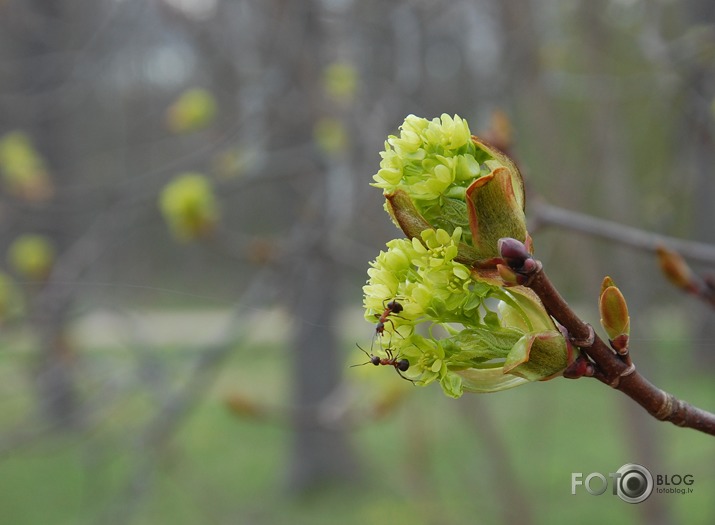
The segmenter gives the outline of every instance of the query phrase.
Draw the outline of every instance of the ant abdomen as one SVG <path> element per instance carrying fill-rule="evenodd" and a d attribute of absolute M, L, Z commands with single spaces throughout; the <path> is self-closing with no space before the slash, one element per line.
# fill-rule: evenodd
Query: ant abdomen
<path fill-rule="evenodd" d="M 391 300 L 393 301 L 388 302 L 386 306 L 386 310 L 389 310 L 392 314 L 397 314 L 403 311 L 404 308 L 402 304 L 401 304 L 395 300 Z"/>

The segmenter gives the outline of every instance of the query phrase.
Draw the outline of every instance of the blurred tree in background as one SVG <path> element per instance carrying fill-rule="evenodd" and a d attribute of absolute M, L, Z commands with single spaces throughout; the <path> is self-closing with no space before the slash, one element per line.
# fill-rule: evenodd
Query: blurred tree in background
<path fill-rule="evenodd" d="M 516 403 L 516 398 L 468 400 L 451 412 L 438 404 L 433 417 L 418 414 L 433 401 L 425 395 L 390 389 L 397 376 L 372 384 L 352 380 L 386 370 L 346 369 L 363 358 L 353 343 L 368 341 L 375 329 L 363 321 L 360 303 L 367 265 L 395 232 L 383 214 L 381 193 L 367 186 L 378 167 L 383 141 L 411 113 L 427 117 L 458 113 L 476 130 L 487 130 L 495 110 L 508 115 L 517 158 L 527 178 L 527 208 L 542 201 L 662 234 L 715 243 L 715 7 L 709 0 L 463 1 L 153 0 L 54 1 L 0 0 L 0 246 L 5 251 L 0 296 L 0 488 L 15 491 L 0 508 L 0 522 L 42 523 L 41 502 L 56 522 L 276 522 L 281 518 L 246 509 L 257 500 L 280 501 L 281 485 L 300 495 L 342 484 L 392 482 L 416 507 L 377 497 L 355 519 L 385 521 L 395 507 L 407 522 L 464 523 L 474 492 L 484 491 L 483 521 L 539 521 L 545 498 L 568 504 L 568 477 L 580 452 L 575 447 L 561 471 L 526 456 L 519 435 L 529 434 L 493 403 Z M 673 290 L 659 275 L 654 256 L 542 223 L 534 212 L 532 233 L 540 256 L 571 303 L 594 319 L 596 291 L 604 274 L 612 275 L 628 298 L 633 322 L 633 352 L 645 347 L 638 367 L 671 390 L 686 389 L 695 404 L 712 407 L 713 391 L 691 377 L 715 372 L 713 313 Z M 183 490 L 198 493 L 196 506 L 178 518 L 154 496 L 193 442 L 191 421 L 227 397 L 240 422 L 223 427 L 210 418 L 206 431 L 229 434 L 221 451 L 203 448 L 206 464 L 267 486 L 215 481 L 227 496 L 218 505 L 189 480 Z M 624 425 L 626 432 L 607 447 L 614 469 L 627 460 L 657 463 L 676 443 L 674 436 L 620 398 L 594 435 Z M 21 500 L 38 479 L 30 458 L 53 443 L 72 451 L 55 470 L 86 491 L 64 512 L 62 490 L 53 487 Z M 652 504 L 628 509 L 630 518 L 649 523 L 705 523 L 715 515 L 706 498 L 696 501 L 697 519 L 669 500 L 654 497 Z M 452 429 L 460 443 L 479 443 L 491 452 L 464 461 L 439 458 L 440 428 L 451 427 L 449 417 L 468 426 Z M 678 446 L 699 453 L 688 465 L 711 464 L 715 450 L 696 438 L 677 435 Z M 395 426 L 378 439 L 355 432 L 384 413 Z M 185 174 L 196 177 L 186 196 L 165 193 Z M 536 471 L 548 474 L 553 492 L 533 492 L 542 485 Z M 267 455 L 273 478 L 251 462 Z M 529 426 L 540 407 L 520 405 Z M 481 485 L 475 471 L 493 473 L 494 485 Z M 402 401 L 410 407 L 407 421 L 394 411 Z M 223 458 L 253 450 L 233 466 Z M 241 505 L 230 503 L 234 491 L 246 493 Z M 476 433 L 465 414 L 480 414 Z M 24 481 L 11 481 L 11 472 L 28 472 Z M 700 499 L 714 484 L 702 478 Z M 572 519 L 565 510 L 548 523 Z M 265 417 L 270 424 L 245 423 Z M 578 388 L 567 395 L 588 397 Z M 566 434 L 566 422 L 552 425 Z"/>

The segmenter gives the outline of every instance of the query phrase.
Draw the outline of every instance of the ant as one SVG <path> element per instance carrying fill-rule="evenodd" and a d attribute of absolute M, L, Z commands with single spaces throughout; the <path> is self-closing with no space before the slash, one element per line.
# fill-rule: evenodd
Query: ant
<path fill-rule="evenodd" d="M 399 356 L 393 356 L 392 349 L 388 347 L 384 349 L 387 356 L 387 358 L 380 358 L 379 356 L 369 353 L 358 344 L 356 344 L 360 350 L 368 356 L 369 360 L 367 362 L 351 366 L 351 367 L 362 366 L 370 363 L 376 366 L 385 365 L 393 366 L 400 377 L 415 384 L 415 381 L 406 377 L 401 373 L 408 370 L 410 365 L 408 359 L 398 359 Z"/>
<path fill-rule="evenodd" d="M 394 323 L 388 318 L 392 313 L 396 317 L 400 317 L 396 315 L 403 311 L 404 307 L 395 298 L 386 304 L 383 301 L 384 310 L 382 314 L 380 315 L 375 314 L 378 319 L 374 334 L 382 336 L 385 330 L 385 323 L 389 322 L 395 329 Z"/>

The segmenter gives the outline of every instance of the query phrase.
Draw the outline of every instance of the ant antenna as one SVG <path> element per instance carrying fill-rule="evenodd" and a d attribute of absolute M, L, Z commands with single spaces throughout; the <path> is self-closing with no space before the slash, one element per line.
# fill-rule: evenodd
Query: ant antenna
<path fill-rule="evenodd" d="M 352 365 L 349 367 L 354 367 L 368 365 L 366 364 L 380 365 L 380 358 L 377 356 L 373 354 L 369 353 L 358 344 L 356 342 L 356 346 L 370 359 L 367 362 L 358 364 Z"/>

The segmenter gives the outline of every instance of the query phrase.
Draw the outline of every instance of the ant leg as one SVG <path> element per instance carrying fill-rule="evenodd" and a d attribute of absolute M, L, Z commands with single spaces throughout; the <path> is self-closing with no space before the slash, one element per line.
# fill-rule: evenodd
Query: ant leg
<path fill-rule="evenodd" d="M 417 385 L 416 381 L 406 377 L 402 373 L 399 369 L 395 368 L 396 371 L 401 378 L 405 380 L 410 382 L 415 386 Z"/>
<path fill-rule="evenodd" d="M 391 319 L 386 319 L 385 323 L 390 323 L 390 324 L 392 327 L 392 333 L 396 333 L 402 337 L 405 338 L 398 332 L 397 328 L 394 323 Z"/>
<path fill-rule="evenodd" d="M 391 327 L 392 325 L 392 330 L 391 334 L 394 333 L 398 334 L 402 339 L 405 339 L 405 336 L 400 333 L 398 329 L 398 327 L 396 327 L 394 323 L 391 319 L 387 319 L 384 323 L 390 323 Z M 402 326 L 406 326 L 410 329 L 410 333 L 414 332 L 414 327 L 409 325 L 400 325 Z M 399 317 L 401 319 L 406 319 L 398 316 L 393 316 L 395 317 Z"/>
<path fill-rule="evenodd" d="M 399 296 L 395 296 L 391 299 L 387 299 L 383 300 L 382 305 L 383 305 L 383 309 L 387 309 L 388 307 L 387 305 L 391 302 L 397 302 L 398 298 L 400 300 L 404 300 L 404 297 Z"/>

